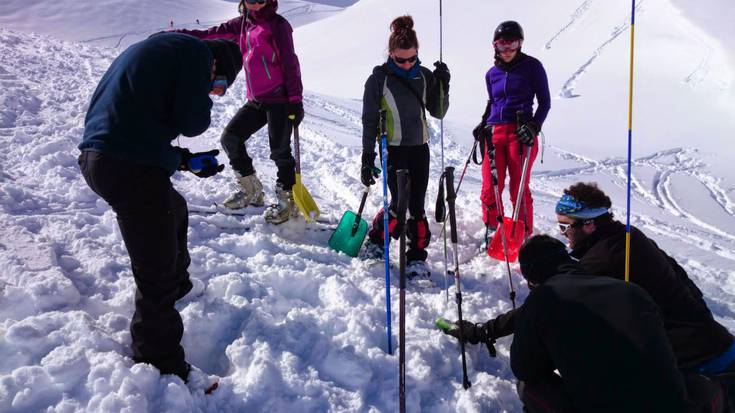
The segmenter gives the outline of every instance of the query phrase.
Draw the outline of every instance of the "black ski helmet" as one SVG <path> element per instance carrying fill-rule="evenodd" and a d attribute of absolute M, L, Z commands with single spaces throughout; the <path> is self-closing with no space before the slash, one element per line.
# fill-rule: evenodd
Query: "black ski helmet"
<path fill-rule="evenodd" d="M 522 28 L 518 22 L 514 21 L 504 21 L 498 25 L 494 32 L 493 41 L 495 41 L 499 39 L 510 40 L 524 39 L 524 33 Z"/>

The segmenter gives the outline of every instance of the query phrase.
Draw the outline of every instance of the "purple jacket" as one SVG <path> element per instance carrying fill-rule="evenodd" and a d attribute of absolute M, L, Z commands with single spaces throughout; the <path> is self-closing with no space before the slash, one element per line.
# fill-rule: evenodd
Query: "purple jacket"
<path fill-rule="evenodd" d="M 533 119 L 541 127 L 550 109 L 550 95 L 546 73 L 540 61 L 530 56 L 520 53 L 517 58 L 503 68 L 494 65 L 486 74 L 486 83 L 489 96 L 491 111 L 486 124 L 491 125 L 516 122 L 516 112 L 520 110 L 523 114 L 523 120 Z M 533 111 L 534 96 L 538 102 L 538 107 L 534 115 Z"/>
<path fill-rule="evenodd" d="M 247 88 L 247 99 L 265 103 L 301 102 L 303 91 L 299 61 L 294 49 L 291 26 L 286 19 L 276 13 L 278 6 L 277 0 L 273 0 L 257 13 L 248 11 L 243 15 L 206 30 L 178 30 L 178 32 L 188 34 L 204 40 L 213 39 L 232 39 L 237 41 L 243 54 L 243 66 L 246 76 Z"/>

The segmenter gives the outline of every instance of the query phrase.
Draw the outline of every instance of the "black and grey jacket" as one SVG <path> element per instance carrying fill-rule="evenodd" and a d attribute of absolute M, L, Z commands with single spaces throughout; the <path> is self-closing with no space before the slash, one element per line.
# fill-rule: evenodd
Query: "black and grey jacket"
<path fill-rule="evenodd" d="M 362 118 L 363 124 L 363 150 L 367 153 L 374 153 L 376 140 L 379 136 L 379 109 L 387 109 L 387 117 L 388 144 L 392 146 L 415 146 L 427 143 L 429 138 L 428 126 L 426 121 L 425 108 L 434 118 L 443 118 L 449 106 L 448 91 L 444 90 L 443 97 L 440 91 L 440 83 L 434 77 L 431 71 L 425 67 L 421 66 L 417 76 L 412 79 L 406 79 L 400 78 L 389 69 L 387 63 L 376 67 L 365 83 Z M 409 90 L 409 85 L 413 90 Z"/>

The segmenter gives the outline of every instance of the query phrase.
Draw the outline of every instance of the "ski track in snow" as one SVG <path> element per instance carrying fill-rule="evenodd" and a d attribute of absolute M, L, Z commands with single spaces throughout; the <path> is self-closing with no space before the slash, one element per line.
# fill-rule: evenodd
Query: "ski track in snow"
<path fill-rule="evenodd" d="M 562 98 L 572 98 L 580 96 L 574 92 L 576 83 L 602 53 L 604 49 L 620 36 L 623 33 L 627 31 L 630 26 L 630 15 L 628 15 L 625 22 L 613 28 L 608 39 L 595 49 L 591 57 L 574 72 L 570 78 L 566 80 L 558 95 Z M 589 4 L 582 4 L 582 10 L 578 9 L 572 17 L 572 21 L 569 25 L 573 24 L 576 19 L 583 14 L 589 6 Z M 640 0 L 636 6 L 636 12 L 640 13 L 644 2 Z M 556 35 L 552 39 L 552 41 L 566 29 L 566 26 Z M 549 47 L 550 41 L 547 45 L 547 50 Z"/>
<path fill-rule="evenodd" d="M 134 285 L 126 252 L 112 210 L 85 185 L 75 162 L 89 95 L 117 52 L 0 30 L 0 80 L 0 130 L 2 178 L 0 190 L 0 354 L 9 355 L 0 359 L 0 412 L 54 410 L 207 411 L 396 411 L 398 355 L 386 355 L 384 266 L 374 266 L 332 251 L 326 245 L 331 232 L 304 231 L 301 218 L 274 228 L 263 221 L 261 207 L 244 216 L 191 214 L 189 223 L 190 275 L 206 284 L 203 296 L 178 302 L 185 327 L 183 343 L 189 361 L 209 373 L 222 376 L 219 390 L 210 397 L 190 393 L 179 379 L 161 376 L 150 366 L 133 364 L 130 358 L 128 323 L 133 310 Z M 432 168 L 426 203 L 433 239 L 429 251 L 434 289 L 407 289 L 407 402 L 426 411 L 521 411 L 509 362 L 509 338 L 498 340 L 498 358 L 489 358 L 483 346 L 469 346 L 467 363 L 474 390 L 463 391 L 457 343 L 436 332 L 435 317 L 456 318 L 456 304 L 445 301 L 441 226 L 432 219 L 440 169 L 439 121 L 430 122 Z M 705 293 L 716 315 L 733 328 L 735 293 L 726 282 L 735 265 L 735 235 L 689 212 L 671 190 L 673 176 L 691 176 L 710 194 L 709 205 L 735 218 L 735 204 L 717 178 L 708 174 L 696 151 L 675 148 L 634 159 L 633 197 L 647 212 L 634 211 L 633 223 L 657 239 L 662 238 L 697 251 L 672 251 Z M 360 194 L 359 167 L 361 136 L 360 103 L 308 93 L 305 97 L 306 117 L 301 127 L 302 177 L 328 222 L 336 223 L 343 211 L 357 209 Z M 459 240 L 464 312 L 476 322 L 510 310 L 506 266 L 476 252 L 484 230 L 479 218 L 480 169 L 471 164 L 457 198 Z M 576 181 L 609 179 L 600 185 L 624 188 L 626 160 L 614 158 L 598 161 L 551 146 L 549 153 L 576 166 L 558 170 L 534 172 L 532 182 L 537 214 L 537 231 L 556 234 L 553 206 L 563 188 Z M 227 171 L 209 180 L 176 173 L 172 182 L 192 206 L 207 208 L 228 196 L 232 179 Z M 224 99 L 216 100 L 211 129 L 199 138 L 181 140 L 181 144 L 199 149 L 218 147 L 219 133 L 242 102 L 243 88 L 240 79 Z M 248 141 L 248 150 L 271 199 L 275 175 L 264 130 Z M 445 164 L 455 166 L 457 183 L 470 148 L 455 143 L 451 130 L 445 130 Z M 382 205 L 382 186 L 375 185 L 362 215 L 369 222 Z M 398 349 L 398 281 L 392 274 L 393 348 Z M 519 304 L 527 294 L 516 264 L 511 267 Z M 652 183 L 634 174 L 639 167 L 656 170 Z M 623 199 L 615 198 L 616 214 L 622 216 Z M 392 244 L 391 255 L 396 258 L 397 243 Z"/>
<path fill-rule="evenodd" d="M 575 9 L 574 13 L 570 16 L 570 20 L 565 26 L 560 29 L 549 39 L 545 45 L 545 49 L 551 49 L 552 45 L 555 41 L 558 38 L 568 29 L 575 24 L 578 20 L 582 18 L 589 8 L 593 0 L 585 0 Z"/>

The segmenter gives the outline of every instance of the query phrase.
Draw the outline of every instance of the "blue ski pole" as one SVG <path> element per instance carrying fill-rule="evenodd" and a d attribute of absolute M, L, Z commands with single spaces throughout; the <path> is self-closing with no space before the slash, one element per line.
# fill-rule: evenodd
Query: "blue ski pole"
<path fill-rule="evenodd" d="M 391 309 L 390 290 L 390 270 L 389 247 L 389 217 L 388 194 L 388 186 L 387 182 L 388 176 L 388 163 L 387 165 L 388 155 L 387 140 L 386 109 L 380 110 L 381 160 L 383 171 L 383 214 L 384 236 L 384 249 L 386 292 L 386 313 L 387 335 L 387 345 L 388 353 L 392 355 Z"/>

